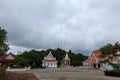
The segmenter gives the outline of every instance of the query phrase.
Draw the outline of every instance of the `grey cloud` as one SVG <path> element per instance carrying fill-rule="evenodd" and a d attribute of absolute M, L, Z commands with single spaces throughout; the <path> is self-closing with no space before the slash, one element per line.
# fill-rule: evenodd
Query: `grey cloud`
<path fill-rule="evenodd" d="M 0 3 L 0 26 L 4 28 L 8 31 L 8 40 L 10 45 L 12 46 L 11 49 L 15 50 L 20 47 L 20 51 L 22 49 L 33 49 L 31 48 L 40 49 L 54 48 L 58 47 L 58 44 L 62 46 L 66 50 L 70 49 L 73 51 L 78 52 L 82 52 L 87 55 L 90 54 L 90 50 L 98 49 L 102 46 L 108 43 L 115 43 L 116 41 L 120 41 L 119 35 L 120 25 L 119 21 L 120 17 L 120 5 L 119 7 L 120 1 L 118 0 L 30 0 L 1 0 Z"/>

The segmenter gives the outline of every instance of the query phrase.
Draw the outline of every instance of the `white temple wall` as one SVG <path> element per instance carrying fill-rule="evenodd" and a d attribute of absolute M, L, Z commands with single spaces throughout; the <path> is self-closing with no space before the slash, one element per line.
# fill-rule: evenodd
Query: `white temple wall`
<path fill-rule="evenodd" d="M 49 67 L 47 68 L 52 67 L 57 67 L 57 62 L 43 62 L 42 65 L 44 67 Z"/>

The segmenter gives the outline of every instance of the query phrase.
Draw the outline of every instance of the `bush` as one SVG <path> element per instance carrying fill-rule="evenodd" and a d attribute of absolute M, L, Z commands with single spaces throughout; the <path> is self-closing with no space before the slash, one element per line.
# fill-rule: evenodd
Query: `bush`
<path fill-rule="evenodd" d="M 1 65 L 0 68 L 0 76 L 4 75 L 5 71 L 7 67 L 6 65 Z"/>
<path fill-rule="evenodd" d="M 107 76 L 111 76 L 120 77 L 120 70 L 112 70 L 110 71 L 104 71 L 105 75 Z"/>

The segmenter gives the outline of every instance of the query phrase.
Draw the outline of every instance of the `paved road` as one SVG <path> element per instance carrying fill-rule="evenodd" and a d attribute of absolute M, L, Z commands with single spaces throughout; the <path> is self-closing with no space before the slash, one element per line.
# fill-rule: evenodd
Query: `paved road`
<path fill-rule="evenodd" d="M 29 71 L 24 71 L 28 73 L 33 73 L 35 75 L 40 79 L 38 80 L 120 80 L 120 78 L 116 77 L 114 77 L 104 76 L 104 74 L 102 70 L 95 70 L 81 69 L 83 68 L 77 69 L 72 69 L 74 68 L 68 69 L 60 69 L 56 68 L 58 69 L 32 69 Z"/>

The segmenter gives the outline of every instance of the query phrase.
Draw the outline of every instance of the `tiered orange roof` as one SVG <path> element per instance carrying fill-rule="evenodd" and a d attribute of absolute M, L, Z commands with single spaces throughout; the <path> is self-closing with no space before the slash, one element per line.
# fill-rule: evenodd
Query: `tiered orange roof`
<path fill-rule="evenodd" d="M 106 58 L 101 57 L 102 52 L 99 50 L 94 50 L 88 58 L 88 59 L 83 62 L 88 63 L 92 63 L 92 64 L 96 63 L 100 63 L 100 61 L 107 60 L 107 59 L 112 60 L 118 60 L 118 57 L 112 56 L 114 55 L 109 55 L 105 57 Z"/>

